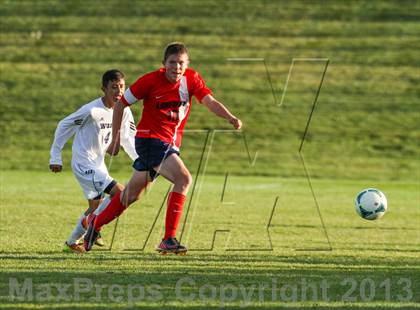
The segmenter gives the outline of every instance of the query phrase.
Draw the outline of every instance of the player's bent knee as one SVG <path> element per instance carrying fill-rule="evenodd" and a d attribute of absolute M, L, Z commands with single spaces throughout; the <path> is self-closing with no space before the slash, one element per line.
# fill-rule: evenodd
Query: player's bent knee
<path fill-rule="evenodd" d="M 190 173 L 187 171 L 182 172 L 176 180 L 177 184 L 183 188 L 183 190 L 188 190 L 192 183 L 192 177 Z"/>
<path fill-rule="evenodd" d="M 190 187 L 192 183 L 193 179 L 192 181 L 192 177 L 190 173 L 188 172 L 187 176 L 186 174 L 185 185 L 188 187 Z"/>

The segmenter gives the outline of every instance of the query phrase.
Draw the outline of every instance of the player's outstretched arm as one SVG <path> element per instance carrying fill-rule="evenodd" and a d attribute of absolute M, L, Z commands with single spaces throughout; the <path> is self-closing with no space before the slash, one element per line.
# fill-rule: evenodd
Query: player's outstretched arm
<path fill-rule="evenodd" d="M 242 124 L 241 120 L 232 114 L 230 112 L 223 104 L 215 99 L 212 95 L 208 94 L 202 99 L 202 103 L 212 112 L 218 116 L 227 120 L 232 124 L 234 128 L 238 130 L 242 128 Z"/>
<path fill-rule="evenodd" d="M 112 156 L 113 156 L 117 155 L 119 151 L 120 145 L 120 132 L 123 115 L 124 109 L 127 107 L 119 101 L 114 105 L 114 107 L 112 125 L 112 139 L 110 144 L 106 152 Z"/>
<path fill-rule="evenodd" d="M 62 168 L 62 158 L 61 153 L 63 148 L 66 143 L 75 133 L 78 127 L 82 125 L 90 114 L 90 110 L 88 105 L 85 105 L 75 112 L 69 115 L 63 119 L 59 122 L 55 132 L 54 140 L 51 147 L 50 154 L 50 163 L 49 167 L 52 172 L 56 173 L 61 172 Z"/>

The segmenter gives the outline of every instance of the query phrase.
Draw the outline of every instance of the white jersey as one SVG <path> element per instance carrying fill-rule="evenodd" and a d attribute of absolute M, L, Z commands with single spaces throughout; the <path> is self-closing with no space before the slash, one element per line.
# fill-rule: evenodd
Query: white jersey
<path fill-rule="evenodd" d="M 50 154 L 50 164 L 62 165 L 61 152 L 66 142 L 75 134 L 75 136 L 72 147 L 72 167 L 79 166 L 97 168 L 105 168 L 104 158 L 112 136 L 112 128 L 113 108 L 107 108 L 103 103 L 102 97 L 82 106 L 82 107 L 59 122 L 56 131 Z M 136 131 L 134 120 L 130 109 L 124 109 L 121 127 L 120 136 L 121 144 L 127 154 L 134 160 L 138 157 L 134 144 L 134 138 Z"/>

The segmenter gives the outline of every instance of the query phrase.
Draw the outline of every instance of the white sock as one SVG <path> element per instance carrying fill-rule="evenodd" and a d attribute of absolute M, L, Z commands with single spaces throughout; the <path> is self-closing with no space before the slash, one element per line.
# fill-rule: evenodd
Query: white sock
<path fill-rule="evenodd" d="M 103 199 L 103 200 L 96 210 L 94 212 L 95 215 L 98 215 L 107 207 L 111 200 L 109 196 L 107 196 L 107 197 Z"/>
<path fill-rule="evenodd" d="M 81 238 L 82 238 L 86 231 L 82 224 L 82 221 L 85 217 L 84 212 L 80 217 L 75 227 L 67 241 L 68 244 L 74 244 Z M 94 212 L 95 216 L 99 214 L 107 207 L 111 200 L 109 197 L 106 197 Z"/>
<path fill-rule="evenodd" d="M 84 213 L 83 213 L 77 222 L 77 223 L 73 231 L 67 241 L 67 244 L 72 245 L 70 244 L 74 244 L 81 238 L 82 238 L 86 231 L 82 224 L 82 220 L 83 220 L 85 216 Z"/>

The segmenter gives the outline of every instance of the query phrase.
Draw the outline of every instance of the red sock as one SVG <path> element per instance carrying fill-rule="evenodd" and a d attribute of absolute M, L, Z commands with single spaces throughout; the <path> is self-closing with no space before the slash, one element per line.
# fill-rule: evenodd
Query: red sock
<path fill-rule="evenodd" d="M 123 213 L 123 211 L 128 207 L 124 205 L 120 202 L 120 200 L 121 192 L 117 192 L 113 197 L 107 207 L 96 217 L 94 225 L 95 229 L 98 231 L 100 230 L 102 226 L 107 224 Z"/>
<path fill-rule="evenodd" d="M 175 192 L 171 192 L 168 197 L 168 203 L 166 216 L 165 227 L 165 232 L 164 239 L 171 237 L 176 237 L 176 232 L 180 219 L 182 215 L 183 206 L 186 199 L 185 195 Z"/>

